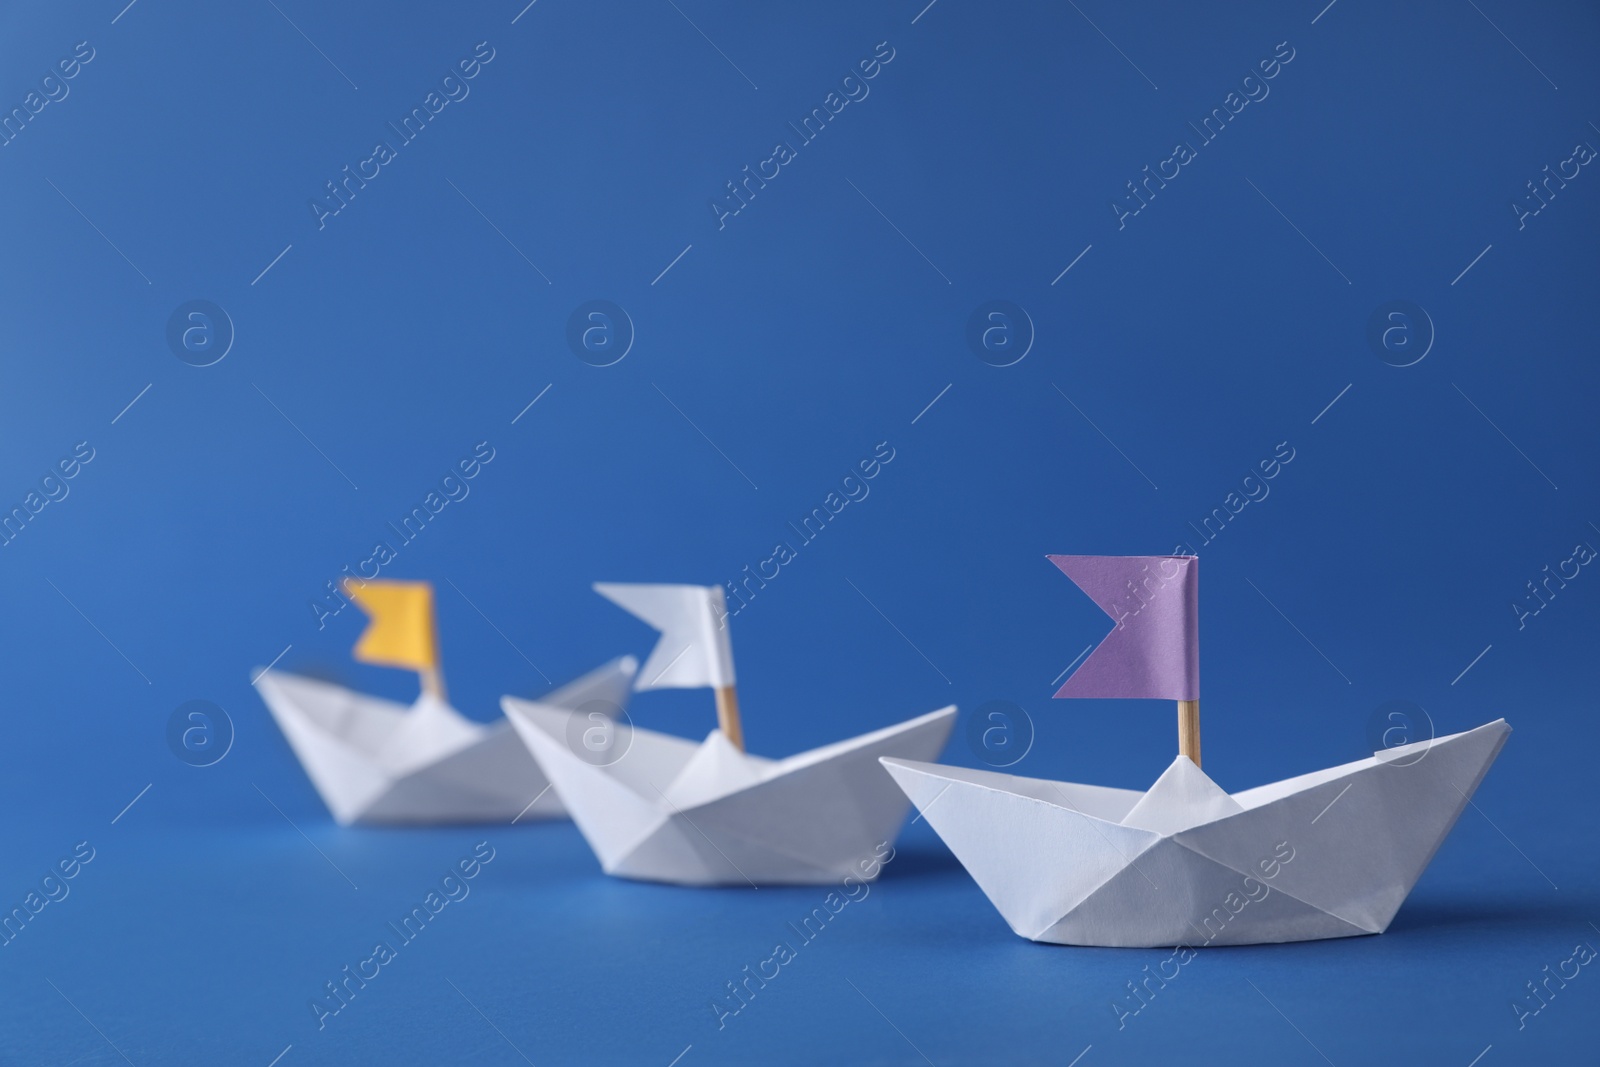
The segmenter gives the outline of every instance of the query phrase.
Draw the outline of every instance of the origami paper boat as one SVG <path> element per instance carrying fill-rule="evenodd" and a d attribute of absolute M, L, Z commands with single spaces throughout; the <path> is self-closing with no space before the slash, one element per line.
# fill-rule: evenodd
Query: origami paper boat
<path fill-rule="evenodd" d="M 1384 932 L 1498 754 L 1511 728 L 1499 720 L 1469 731 L 1385 750 L 1366 759 L 1229 795 L 1181 754 L 1146 793 L 886 758 L 882 762 L 1018 934 L 1039 942 L 1106 947 L 1162 947 L 1289 942 Z"/>
<path fill-rule="evenodd" d="M 950 734 L 957 709 L 952 706 L 895 725 L 776 761 L 740 752 L 718 728 L 701 743 L 635 727 L 625 753 L 609 765 L 594 764 L 577 753 L 571 710 L 505 696 L 501 702 L 509 720 L 530 749 L 607 873 L 623 877 L 698 886 L 838 883 L 848 875 L 863 878 L 859 862 L 896 834 L 910 804 L 877 762 L 882 755 L 936 758 Z"/>
<path fill-rule="evenodd" d="M 430 824 L 559 817 L 564 814 L 560 801 L 507 721 L 485 724 L 468 720 L 437 695 L 426 690 L 411 707 L 359 693 L 329 683 L 282 672 L 258 670 L 257 688 L 337 823 Z M 542 698 L 546 706 L 572 710 L 588 705 L 615 709 L 626 705 L 638 664 L 632 656 L 616 659 Z"/>

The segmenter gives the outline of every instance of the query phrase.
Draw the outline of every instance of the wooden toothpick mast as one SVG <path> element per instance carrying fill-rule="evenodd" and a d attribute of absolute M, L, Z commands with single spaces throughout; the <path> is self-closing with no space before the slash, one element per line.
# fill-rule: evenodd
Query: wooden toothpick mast
<path fill-rule="evenodd" d="M 731 744 L 743 752 L 744 746 L 738 701 L 735 684 L 715 687 L 715 692 L 719 728 Z"/>
<path fill-rule="evenodd" d="M 1201 765 L 1201 755 L 1199 713 L 1199 700 L 1194 700 L 1177 700 L 1178 718 L 1179 752 L 1190 759 L 1198 769 Z"/>
<path fill-rule="evenodd" d="M 434 697 L 443 703 L 448 703 L 448 699 L 441 666 L 435 666 L 418 669 L 418 674 L 422 691 Z"/>

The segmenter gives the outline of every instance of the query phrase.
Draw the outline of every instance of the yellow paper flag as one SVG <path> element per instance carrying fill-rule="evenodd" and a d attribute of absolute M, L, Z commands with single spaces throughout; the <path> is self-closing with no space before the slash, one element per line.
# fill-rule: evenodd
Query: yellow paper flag
<path fill-rule="evenodd" d="M 383 581 L 346 582 L 346 593 L 372 620 L 353 650 L 354 658 L 364 662 L 400 667 L 422 672 L 435 671 L 440 663 L 434 618 L 433 588 L 429 582 Z"/>

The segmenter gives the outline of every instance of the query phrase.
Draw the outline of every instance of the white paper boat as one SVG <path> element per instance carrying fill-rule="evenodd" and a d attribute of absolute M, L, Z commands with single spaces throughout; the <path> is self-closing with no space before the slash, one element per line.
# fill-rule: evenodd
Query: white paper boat
<path fill-rule="evenodd" d="M 1147 793 L 885 758 L 882 762 L 1018 934 L 1036 941 L 1107 947 L 1163 947 L 1286 942 L 1379 933 L 1385 930 L 1498 754 L 1511 728 L 1499 719 L 1470 731 L 1382 751 L 1370 758 L 1229 795 L 1181 754 Z"/>
<path fill-rule="evenodd" d="M 343 826 L 353 823 L 396 824 L 465 823 L 559 817 L 565 813 L 558 798 L 506 721 L 484 724 L 467 719 L 440 698 L 425 691 L 411 707 L 287 672 L 258 671 L 257 688 L 335 820 Z M 577 709 L 587 704 L 616 709 L 626 705 L 638 664 L 632 656 L 620 657 L 542 698 L 554 708 Z"/>
<path fill-rule="evenodd" d="M 886 755 L 933 759 L 943 748 L 955 721 L 955 706 L 778 761 L 740 752 L 716 729 L 702 743 L 635 727 L 625 753 L 613 763 L 601 766 L 578 755 L 570 710 L 505 696 L 502 706 L 609 875 L 687 885 L 836 884 L 847 876 L 870 881 L 859 865 L 882 843 L 894 839 L 910 805 L 877 761 Z"/>

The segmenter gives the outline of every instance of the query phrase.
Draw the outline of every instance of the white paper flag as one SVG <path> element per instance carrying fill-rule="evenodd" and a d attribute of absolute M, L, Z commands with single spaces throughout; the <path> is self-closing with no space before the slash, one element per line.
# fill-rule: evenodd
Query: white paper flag
<path fill-rule="evenodd" d="M 661 631 L 661 637 L 636 678 L 635 689 L 723 687 L 734 685 L 735 677 L 725 602 L 720 586 L 596 583 L 594 590 Z"/>

